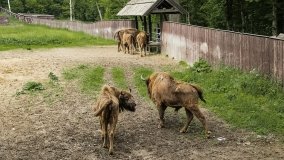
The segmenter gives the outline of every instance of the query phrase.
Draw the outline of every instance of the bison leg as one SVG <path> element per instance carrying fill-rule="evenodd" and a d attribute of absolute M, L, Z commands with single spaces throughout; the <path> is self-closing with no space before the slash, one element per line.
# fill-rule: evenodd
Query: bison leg
<path fill-rule="evenodd" d="M 144 45 L 143 48 L 144 52 L 144 56 L 146 56 L 146 45 Z"/>
<path fill-rule="evenodd" d="M 140 56 L 143 57 L 142 49 L 140 45 L 139 48 Z"/>
<path fill-rule="evenodd" d="M 205 130 L 206 137 L 209 138 L 210 134 L 210 131 L 208 131 L 207 124 L 205 117 L 200 110 L 197 105 L 192 105 L 194 106 L 190 107 L 190 111 L 195 115 L 202 124 Z"/>
<path fill-rule="evenodd" d="M 118 45 L 118 52 L 120 52 L 121 48 L 121 42 L 119 40 Z"/>
<path fill-rule="evenodd" d="M 185 133 L 187 130 L 189 126 L 189 125 L 191 122 L 193 118 L 193 116 L 192 112 L 185 108 L 186 113 L 187 117 L 187 121 L 183 128 L 179 131 L 182 133 Z"/>
<path fill-rule="evenodd" d="M 106 120 L 104 116 L 102 119 L 102 131 L 103 143 L 103 147 L 106 148 L 107 148 L 107 127 L 108 125 Z"/>
<path fill-rule="evenodd" d="M 114 116 L 112 122 L 110 124 L 109 140 L 110 141 L 109 154 L 113 154 L 113 145 L 114 137 L 114 133 L 118 119 L 118 117 L 116 116 Z M 118 116 L 118 113 L 117 114 Z"/>
<path fill-rule="evenodd" d="M 158 127 L 159 128 L 164 128 L 164 122 L 165 124 L 164 115 L 165 111 L 167 107 L 166 105 L 162 104 L 160 105 L 158 105 L 159 119 L 160 117 L 160 123 Z"/>

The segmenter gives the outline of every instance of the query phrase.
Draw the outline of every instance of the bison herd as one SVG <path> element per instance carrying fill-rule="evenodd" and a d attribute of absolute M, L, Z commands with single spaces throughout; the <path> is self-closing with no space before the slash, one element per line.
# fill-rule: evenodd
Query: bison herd
<path fill-rule="evenodd" d="M 184 107 L 187 116 L 187 120 L 184 126 L 179 132 L 185 133 L 187 130 L 194 116 L 196 116 L 203 126 L 205 130 L 205 136 L 209 138 L 210 132 L 208 129 L 205 117 L 199 109 L 198 104 L 199 99 L 205 102 L 201 88 L 196 85 L 176 80 L 166 72 L 156 72 L 151 75 L 145 79 L 141 74 L 141 79 L 145 81 L 148 92 L 149 97 L 155 104 L 158 110 L 160 119 L 159 128 L 164 127 L 164 114 L 167 107 L 173 107 L 177 112 L 180 108 Z M 120 112 L 126 110 L 134 112 L 136 104 L 133 97 L 130 92 L 124 91 L 121 90 L 109 85 L 104 85 L 98 98 L 94 108 L 95 116 L 98 116 L 100 119 L 100 123 L 102 135 L 103 143 L 103 147 L 107 148 L 107 139 L 109 139 L 109 154 L 113 154 L 113 145 L 114 133 L 116 125 L 118 120 L 118 116 Z"/>
<path fill-rule="evenodd" d="M 121 29 L 115 32 L 114 37 L 114 39 L 116 39 L 118 43 L 118 52 L 120 52 L 122 50 L 125 52 L 123 53 L 134 54 L 137 48 L 139 50 L 140 54 L 141 57 L 146 56 L 146 48 L 149 42 L 149 38 L 148 34 L 144 31 L 140 31 L 134 28 L 130 28 L 126 29 Z"/>

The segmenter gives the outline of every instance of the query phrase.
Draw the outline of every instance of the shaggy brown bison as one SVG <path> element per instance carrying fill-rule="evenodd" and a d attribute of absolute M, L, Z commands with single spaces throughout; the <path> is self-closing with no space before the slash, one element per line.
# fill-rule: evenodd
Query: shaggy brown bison
<path fill-rule="evenodd" d="M 118 52 L 122 50 L 120 49 L 123 49 L 123 43 L 122 45 L 123 35 L 125 33 L 132 34 L 134 38 L 134 42 L 135 40 L 135 38 L 138 32 L 138 30 L 134 28 L 125 28 L 127 29 L 123 29 L 117 30 L 114 34 L 114 39 L 116 39 L 118 43 Z"/>
<path fill-rule="evenodd" d="M 120 112 L 126 110 L 134 112 L 136 104 L 133 97 L 129 92 L 123 91 L 120 90 L 112 86 L 106 85 L 104 85 L 101 90 L 101 92 L 97 100 L 94 109 L 96 118 L 98 115 L 100 119 L 100 124 L 102 133 L 103 145 L 104 148 L 107 148 L 107 138 L 109 138 L 109 154 L 113 154 L 113 145 L 114 133 L 118 119 L 118 116 Z"/>
<path fill-rule="evenodd" d="M 127 52 L 129 54 L 134 54 L 134 50 L 135 48 L 134 43 L 135 45 L 135 40 L 133 35 L 129 33 L 124 33 L 123 36 L 122 41 L 124 52 L 125 53 Z"/>
<path fill-rule="evenodd" d="M 146 32 L 142 31 L 141 31 L 137 34 L 136 38 L 137 44 L 140 52 L 140 56 L 143 57 L 143 53 L 144 51 L 144 56 L 146 56 L 146 49 L 148 42 L 148 36 Z"/>
<path fill-rule="evenodd" d="M 157 72 L 152 74 L 149 78 L 146 79 L 145 80 L 141 74 L 141 79 L 146 81 L 149 96 L 154 103 L 156 104 L 159 114 L 160 121 L 159 128 L 164 127 L 164 114 L 167 107 L 171 107 L 176 108 L 176 111 L 182 107 L 184 107 L 187 115 L 187 120 L 184 126 L 179 132 L 185 133 L 187 130 L 189 125 L 193 118 L 193 115 L 195 115 L 203 125 L 205 129 L 205 133 L 208 138 L 210 133 L 208 130 L 206 120 L 204 116 L 201 112 L 198 107 L 198 100 L 200 99 L 205 102 L 203 97 L 202 90 L 198 86 L 191 84 L 174 80 L 174 78 L 167 73 L 163 72 Z"/>

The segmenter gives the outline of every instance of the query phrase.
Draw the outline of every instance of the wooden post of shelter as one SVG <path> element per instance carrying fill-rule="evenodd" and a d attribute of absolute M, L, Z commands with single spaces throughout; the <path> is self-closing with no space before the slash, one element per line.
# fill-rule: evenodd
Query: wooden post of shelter
<path fill-rule="evenodd" d="M 180 6 L 175 0 L 131 0 L 118 12 L 117 16 L 135 16 L 135 22 L 137 30 L 138 28 L 138 20 L 137 16 L 139 16 L 141 20 L 144 30 L 145 31 L 149 33 L 150 37 L 150 42 L 148 45 L 149 47 L 153 46 L 156 47 L 160 47 L 160 42 L 153 42 L 152 27 L 152 21 L 151 14 L 159 14 L 160 16 L 160 33 L 162 30 L 162 24 L 164 20 L 167 20 L 166 14 L 182 14 L 187 15 L 188 13 L 185 9 Z M 148 26 L 147 23 L 147 15 L 148 17 Z"/>
<path fill-rule="evenodd" d="M 151 15 L 148 16 L 148 17 L 149 31 L 148 29 L 149 36 L 149 40 L 152 41 L 152 24 Z"/>

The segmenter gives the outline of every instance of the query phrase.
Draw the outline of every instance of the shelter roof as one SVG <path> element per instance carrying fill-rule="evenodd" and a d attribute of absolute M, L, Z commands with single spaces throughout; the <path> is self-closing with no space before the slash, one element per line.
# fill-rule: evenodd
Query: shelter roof
<path fill-rule="evenodd" d="M 162 13 L 175 14 L 187 14 L 187 11 L 182 7 L 174 0 L 132 0 L 128 2 L 125 7 L 120 10 L 117 15 L 120 16 L 146 16 L 150 14 L 158 14 Z"/>

